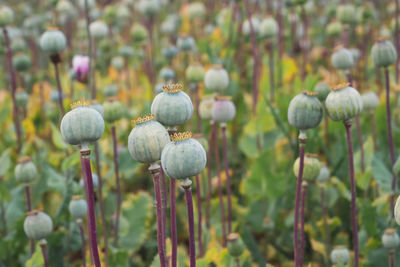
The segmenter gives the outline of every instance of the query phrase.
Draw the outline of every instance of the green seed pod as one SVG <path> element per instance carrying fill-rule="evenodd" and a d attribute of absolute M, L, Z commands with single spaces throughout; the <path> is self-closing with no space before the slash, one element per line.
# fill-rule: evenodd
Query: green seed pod
<path fill-rule="evenodd" d="M 211 120 L 212 118 L 212 108 L 214 104 L 215 100 L 215 98 L 212 94 L 211 96 L 206 96 L 200 101 L 199 106 L 199 110 L 200 118 L 204 120 Z"/>
<path fill-rule="evenodd" d="M 14 170 L 14 174 L 16 181 L 20 183 L 27 184 L 31 183 L 36 179 L 37 175 L 37 170 L 35 164 L 31 161 L 30 157 L 25 156 L 18 159 L 18 163 L 15 168 Z"/>
<path fill-rule="evenodd" d="M 185 179 L 200 174 L 204 169 L 207 161 L 205 149 L 203 147 L 199 142 L 191 137 L 192 136 L 190 132 L 186 132 L 184 133 L 178 133 L 174 134 L 171 138 L 173 142 L 168 143 L 164 148 L 161 155 L 161 159 L 162 167 L 164 171 L 170 178 L 177 179 Z"/>
<path fill-rule="evenodd" d="M 182 125 L 188 121 L 192 117 L 193 111 L 193 105 L 190 98 L 186 93 L 182 91 L 183 86 L 179 84 L 170 84 L 163 87 L 163 92 L 158 94 L 154 99 L 151 106 L 151 113 L 154 114 L 157 121 L 166 126 L 175 126 Z"/>
<path fill-rule="evenodd" d="M 324 102 L 326 98 L 330 92 L 330 87 L 327 83 L 319 82 L 314 88 L 314 92 L 318 93 L 317 94 L 318 99 L 322 102 Z"/>
<path fill-rule="evenodd" d="M 338 21 L 332 21 L 327 25 L 326 30 L 327 35 L 331 37 L 339 37 L 343 30 L 342 24 Z"/>
<path fill-rule="evenodd" d="M 90 105 L 89 107 L 97 111 L 103 116 L 104 116 L 104 109 L 102 105 L 96 100 L 92 100 Z"/>
<path fill-rule="evenodd" d="M 371 56 L 376 67 L 387 67 L 391 65 L 396 62 L 397 58 L 397 53 L 395 48 L 391 41 L 390 41 L 385 37 L 381 37 L 373 46 L 371 52 Z"/>
<path fill-rule="evenodd" d="M 139 162 L 146 163 L 155 163 L 161 159 L 161 154 L 165 146 L 170 142 L 170 138 L 168 133 L 164 126 L 158 122 L 153 120 L 154 115 L 150 115 L 142 118 L 139 118 L 135 121 L 136 125 L 132 130 L 129 135 L 128 140 L 128 149 L 133 159 Z"/>
<path fill-rule="evenodd" d="M 159 76 L 165 81 L 167 81 L 174 80 L 175 76 L 175 71 L 171 68 L 164 68 L 162 69 L 161 70 Z"/>
<path fill-rule="evenodd" d="M 130 31 L 133 42 L 137 44 L 141 44 L 145 42 L 146 41 L 148 37 L 148 33 L 146 29 L 143 25 L 135 23 L 136 24 L 133 24 Z"/>
<path fill-rule="evenodd" d="M 27 217 L 25 218 L 24 225 L 24 230 L 28 238 L 34 240 L 39 240 L 44 239 L 49 235 L 50 235 L 53 229 L 53 224 L 52 220 L 47 214 L 42 212 L 38 210 L 34 210 L 29 212 Z"/>
<path fill-rule="evenodd" d="M 124 58 L 120 56 L 116 56 L 111 59 L 111 66 L 115 68 L 116 70 L 120 71 L 124 68 L 125 64 L 125 62 Z"/>
<path fill-rule="evenodd" d="M 359 60 L 360 56 L 360 50 L 356 48 L 350 48 L 349 50 L 352 55 L 354 63 L 355 63 Z"/>
<path fill-rule="evenodd" d="M 330 172 L 329 168 L 325 165 L 322 165 L 320 169 L 319 176 L 318 174 L 317 181 L 323 183 L 329 180 L 330 176 Z"/>
<path fill-rule="evenodd" d="M 351 4 L 347 4 L 343 5 L 340 5 L 338 6 L 336 16 L 339 21 L 343 24 L 355 24 L 357 23 L 356 8 Z"/>
<path fill-rule="evenodd" d="M 303 93 L 299 94 L 292 99 L 289 105 L 288 112 L 288 120 L 290 124 L 300 130 L 305 130 L 317 127 L 320 123 L 322 119 L 323 115 L 323 107 L 321 103 L 316 96 L 316 93 L 305 91 Z"/>
<path fill-rule="evenodd" d="M 328 114 L 331 119 L 335 121 L 343 121 L 345 122 L 350 120 L 354 117 L 360 114 L 363 110 L 363 105 L 361 97 L 357 90 L 347 84 L 340 84 L 332 89 L 325 101 L 325 106 Z"/>
<path fill-rule="evenodd" d="M 213 120 L 220 123 L 226 123 L 230 121 L 235 117 L 236 113 L 236 109 L 234 104 L 230 99 L 232 98 L 228 97 L 216 97 L 216 99 L 212 107 L 211 114 L 212 120 Z"/>
<path fill-rule="evenodd" d="M 228 72 L 221 66 L 223 65 L 213 65 L 206 73 L 204 79 L 204 81 L 205 87 L 211 90 L 215 91 L 219 93 L 226 91 L 229 85 L 229 77 Z"/>
<path fill-rule="evenodd" d="M 23 38 L 13 38 L 11 41 L 11 48 L 14 54 L 15 53 L 19 53 L 24 51 L 27 50 L 27 46 L 26 43 Z"/>
<path fill-rule="evenodd" d="M 27 104 L 28 104 L 29 96 L 27 92 L 23 90 L 19 89 L 18 89 L 15 95 L 16 101 L 17 106 L 21 108 L 26 108 Z"/>
<path fill-rule="evenodd" d="M 347 264 L 350 260 L 350 255 L 349 251 L 346 247 L 338 246 L 332 250 L 330 257 L 333 264 L 338 264 L 347 265 Z"/>
<path fill-rule="evenodd" d="M 179 50 L 184 52 L 193 51 L 196 49 L 196 45 L 195 40 L 190 36 L 182 35 L 178 37 L 177 42 L 177 46 Z"/>
<path fill-rule="evenodd" d="M 111 97 L 116 96 L 118 92 L 118 88 L 117 85 L 113 84 L 108 84 L 110 85 L 106 85 L 103 90 L 103 93 L 105 97 Z"/>
<path fill-rule="evenodd" d="M 162 49 L 162 54 L 167 60 L 171 60 L 177 55 L 178 51 L 178 50 L 175 46 L 171 45 L 167 47 Z"/>
<path fill-rule="evenodd" d="M 263 19 L 260 25 L 259 30 L 259 34 L 261 38 L 272 39 L 276 37 L 278 33 L 279 29 L 278 25 L 275 19 L 271 17 L 269 17 L 264 19 Z"/>
<path fill-rule="evenodd" d="M 250 23 L 251 22 L 247 19 L 243 22 L 242 27 L 242 32 L 245 37 L 249 37 L 251 32 Z M 260 31 L 260 20 L 256 17 L 251 17 L 251 21 L 253 28 L 255 36 L 256 35 L 258 35 Z"/>
<path fill-rule="evenodd" d="M 399 236 L 396 231 L 396 229 L 390 228 L 388 230 L 387 228 L 382 236 L 382 243 L 384 247 L 385 248 L 391 250 L 392 250 L 399 246 L 400 242 L 400 240 Z"/>
<path fill-rule="evenodd" d="M 227 241 L 228 241 L 227 245 L 229 254 L 233 257 L 235 258 L 240 257 L 243 253 L 246 247 L 239 235 L 240 234 L 234 233 L 230 233 L 227 237 Z"/>
<path fill-rule="evenodd" d="M 343 47 L 339 46 L 335 48 L 335 52 L 332 54 L 331 59 L 332 65 L 336 68 L 340 70 L 347 70 L 354 66 L 354 59 L 350 51 Z"/>
<path fill-rule="evenodd" d="M 95 39 L 101 39 L 105 38 L 108 34 L 108 27 L 104 22 L 100 20 L 95 20 L 97 21 L 92 22 L 89 27 L 91 36 Z"/>
<path fill-rule="evenodd" d="M 186 79 L 190 82 L 195 83 L 199 83 L 203 81 L 204 80 L 205 72 L 204 68 L 201 64 L 197 63 L 191 65 L 189 65 L 186 70 L 185 73 Z"/>
<path fill-rule="evenodd" d="M 120 56 L 121 56 L 125 58 L 130 58 L 134 56 L 135 54 L 135 53 L 134 49 L 130 46 L 125 45 L 125 46 L 120 47 L 118 52 Z"/>
<path fill-rule="evenodd" d="M 97 141 L 103 135 L 104 131 L 104 121 L 100 113 L 93 109 L 88 107 L 88 103 L 79 101 L 73 104 L 73 109 L 64 115 L 62 119 L 60 128 L 62 136 L 66 142 L 72 145 L 86 145 L 93 142 Z"/>
<path fill-rule="evenodd" d="M 138 4 L 138 11 L 147 16 L 152 16 L 160 12 L 160 5 L 159 0 L 140 0 L 140 1 Z"/>
<path fill-rule="evenodd" d="M 86 4 L 87 1 L 88 8 L 91 9 L 95 8 L 96 2 L 96 0 L 78 0 L 77 2 L 79 7 L 81 8 L 79 9 L 85 10 Z"/>
<path fill-rule="evenodd" d="M 15 69 L 19 72 L 23 72 L 29 70 L 31 66 L 31 60 L 29 56 L 25 54 L 18 54 L 14 56 L 12 62 L 13 60 L 13 65 Z"/>
<path fill-rule="evenodd" d="M 176 26 L 174 22 L 174 21 L 166 19 L 166 20 L 163 21 L 160 27 L 160 31 L 164 34 L 167 35 L 171 35 L 176 32 Z"/>
<path fill-rule="evenodd" d="M 372 112 L 378 107 L 379 103 L 379 98 L 376 93 L 375 93 L 371 91 L 363 94 L 361 96 L 363 104 L 363 109 L 364 111 L 369 113 Z"/>
<path fill-rule="evenodd" d="M 400 225 L 400 195 L 397 199 L 394 210 L 395 220 L 398 225 Z"/>
<path fill-rule="evenodd" d="M 203 3 L 201 2 L 193 2 L 191 3 L 190 3 L 187 9 L 188 15 L 191 20 L 193 20 L 197 18 L 202 18 L 204 17 L 206 13 L 206 9 Z"/>
<path fill-rule="evenodd" d="M 193 138 L 197 140 L 203 147 L 206 150 L 204 151 L 208 151 L 209 147 L 208 145 L 208 141 L 204 136 L 202 133 L 196 133 L 198 134 L 193 134 Z"/>
<path fill-rule="evenodd" d="M 43 33 L 41 37 L 40 38 L 40 46 L 42 50 L 51 54 L 51 55 L 55 55 L 59 53 L 64 50 L 65 50 L 67 44 L 65 35 L 60 31 L 56 29 L 50 29 Z"/>
<path fill-rule="evenodd" d="M 320 174 L 321 166 L 319 161 L 316 155 L 308 154 L 306 154 L 304 158 L 304 162 L 303 179 L 311 181 L 315 180 L 319 175 Z M 294 164 L 293 169 L 295 176 L 298 177 L 300 164 L 300 158 L 297 158 Z"/>
<path fill-rule="evenodd" d="M 61 14 L 71 16 L 75 14 L 76 12 L 75 8 L 71 2 L 67 0 L 59 0 L 56 7 L 56 11 L 60 13 Z"/>
<path fill-rule="evenodd" d="M 1 7 L 0 5 L 0 27 L 5 27 L 9 25 L 13 22 L 14 18 L 14 13 L 12 9 L 10 7 L 2 5 Z"/>
<path fill-rule="evenodd" d="M 69 204 L 69 211 L 73 218 L 74 217 L 76 219 L 82 219 L 86 216 L 88 208 L 86 200 L 80 196 L 72 196 L 72 199 Z"/>
<path fill-rule="evenodd" d="M 109 97 L 108 100 L 103 103 L 104 113 L 104 120 L 109 123 L 113 123 L 116 121 L 121 119 L 124 113 L 124 108 L 121 102 L 119 101 L 114 97 Z"/>

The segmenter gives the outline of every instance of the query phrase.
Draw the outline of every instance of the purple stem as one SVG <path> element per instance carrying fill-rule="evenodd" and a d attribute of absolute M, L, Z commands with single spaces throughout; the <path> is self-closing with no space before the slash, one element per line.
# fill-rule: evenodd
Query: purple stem
<path fill-rule="evenodd" d="M 354 267 L 359 267 L 359 261 L 358 238 L 357 219 L 356 196 L 356 192 L 354 172 L 353 146 L 352 134 L 351 130 L 352 126 L 351 120 L 346 122 L 344 122 L 346 129 L 347 141 L 348 151 L 349 171 L 350 175 L 351 195 L 351 211 L 352 231 L 353 237 L 354 259 Z"/>
<path fill-rule="evenodd" d="M 189 245 L 190 263 L 190 267 L 195 267 L 196 265 L 196 253 L 195 240 L 194 219 L 193 204 L 191 187 L 191 183 L 187 186 L 183 186 L 185 193 L 187 205 L 189 233 Z"/>
<path fill-rule="evenodd" d="M 160 174 L 161 170 L 159 165 L 154 165 L 150 166 L 149 170 L 152 175 L 154 184 L 154 189 L 156 206 L 157 228 L 157 234 L 158 250 L 160 261 L 160 263 L 161 267 L 165 267 L 166 265 L 166 261 L 165 250 L 163 242 L 164 238 L 163 226 L 162 209 L 161 191 L 160 184 Z"/>
<path fill-rule="evenodd" d="M 323 186 L 320 187 L 321 191 L 321 196 L 320 194 L 321 200 L 321 204 L 323 220 L 325 236 L 326 240 L 325 241 L 325 250 L 327 258 L 329 257 L 330 249 L 330 236 L 328 222 L 328 215 L 325 203 L 325 191 Z M 327 263 L 329 260 L 330 259 L 327 259 Z"/>
<path fill-rule="evenodd" d="M 31 199 L 30 188 L 28 184 L 26 187 L 25 185 L 25 193 L 27 202 L 27 206 L 28 212 L 32 210 Z M 32 256 L 35 251 L 35 247 L 34 240 L 31 239 L 30 242 L 30 248 L 31 254 Z"/>
<path fill-rule="evenodd" d="M 390 250 L 389 253 L 389 267 L 395 267 L 395 263 L 394 250 Z"/>
<path fill-rule="evenodd" d="M 122 199 L 121 194 L 118 164 L 118 156 L 117 145 L 116 130 L 115 125 L 113 125 L 111 129 L 112 133 L 113 147 L 113 151 L 114 165 L 116 181 L 117 199 L 117 204 L 116 219 L 114 227 L 114 246 L 116 247 L 118 246 L 119 220 L 120 216 Z"/>
<path fill-rule="evenodd" d="M 201 197 L 200 184 L 199 175 L 197 175 L 195 176 L 196 186 L 197 206 L 198 212 L 198 239 L 199 253 L 199 257 L 201 258 L 203 254 L 202 235 L 202 212 Z"/>
<path fill-rule="evenodd" d="M 400 45 L 399 26 L 399 4 L 399 0 L 394 0 L 395 4 L 395 45 L 398 55 L 400 52 Z M 395 65 L 396 77 L 396 83 L 398 82 L 399 78 L 399 63 L 400 59 L 398 57 Z"/>
<path fill-rule="evenodd" d="M 307 192 L 307 183 L 304 181 L 302 184 L 302 190 L 301 209 L 301 215 L 300 213 L 301 219 L 301 228 L 300 239 L 301 237 L 300 244 L 300 266 L 302 266 L 304 259 L 304 254 L 305 236 L 304 230 L 305 222 L 305 217 L 304 219 L 305 213 L 306 198 Z"/>
<path fill-rule="evenodd" d="M 223 198 L 222 185 L 221 177 L 220 172 L 220 161 L 219 156 L 218 135 L 218 131 L 216 127 L 216 123 L 214 122 L 212 126 L 213 127 L 212 131 L 214 134 L 214 153 L 216 166 L 216 170 L 218 179 L 218 191 L 220 206 L 221 219 L 222 229 L 223 247 L 226 247 L 226 226 L 225 211 Z"/>
<path fill-rule="evenodd" d="M 211 131 L 209 141 L 209 149 L 207 155 L 207 176 L 208 180 L 207 185 L 208 183 L 208 189 L 206 201 L 206 225 L 209 230 L 210 226 L 210 213 L 211 205 L 212 185 L 212 176 L 211 172 L 212 164 L 212 158 L 213 152 L 212 148 L 214 144 L 214 139 L 216 127 L 215 128 L 215 123 L 213 120 L 211 123 Z"/>
<path fill-rule="evenodd" d="M 101 267 L 97 243 L 96 228 L 95 213 L 94 192 L 92 174 L 90 163 L 90 149 L 85 149 L 80 151 L 82 165 L 83 167 L 84 176 L 86 180 L 85 187 L 86 185 L 88 208 L 89 234 L 90 246 L 91 251 L 95 267 Z"/>
<path fill-rule="evenodd" d="M 45 267 L 49 267 L 49 265 L 47 253 L 47 248 L 46 243 L 41 243 L 43 244 L 40 244 L 43 257 L 44 261 L 44 265 Z"/>
<path fill-rule="evenodd" d="M 81 249 L 82 255 L 82 263 L 83 267 L 86 267 L 86 252 L 85 245 L 86 247 L 85 240 L 84 231 L 83 227 L 83 223 L 81 219 L 78 219 L 77 223 L 79 228 L 81 240 L 82 245 Z"/>
<path fill-rule="evenodd" d="M 395 157 L 393 140 L 392 129 L 392 125 L 390 101 L 390 80 L 388 68 L 385 68 L 384 73 L 385 73 L 386 87 L 386 113 L 388 137 L 389 146 L 391 162 L 391 166 L 393 167 L 395 162 Z M 394 193 L 396 190 L 396 182 L 397 178 L 394 172 L 392 170 L 392 189 L 391 204 L 392 218 L 394 215 Z"/>
<path fill-rule="evenodd" d="M 196 84 L 195 95 L 195 105 L 196 111 L 197 125 L 197 129 L 198 133 L 201 133 L 202 129 L 202 121 L 200 116 L 199 107 L 200 101 L 199 88 L 198 84 Z"/>
<path fill-rule="evenodd" d="M 176 216 L 176 193 L 175 195 L 176 188 L 175 183 L 175 179 L 171 178 L 170 179 L 170 217 L 171 237 L 172 248 L 171 251 L 171 265 L 172 267 L 176 267 L 177 265 L 177 237 Z"/>
<path fill-rule="evenodd" d="M 163 239 L 164 245 L 165 248 L 166 246 L 165 240 L 167 235 L 166 231 L 166 227 L 167 223 L 166 216 L 167 204 L 168 200 L 167 195 L 167 191 L 166 178 L 163 170 L 161 166 L 160 170 L 161 188 L 162 210 L 163 226 L 164 237 L 164 241 Z"/>
<path fill-rule="evenodd" d="M 365 158 L 364 153 L 363 140 L 362 133 L 359 116 L 358 116 L 356 117 L 355 117 L 357 132 L 360 147 L 361 165 L 361 172 L 364 173 L 365 171 Z"/>
<path fill-rule="evenodd" d="M 58 100 L 60 108 L 62 115 L 62 117 L 65 113 L 65 111 L 63 103 L 63 94 L 62 87 L 60 79 L 59 71 L 58 66 L 58 62 L 53 62 L 54 67 L 55 69 L 55 73 L 57 85 L 58 95 Z"/>
<path fill-rule="evenodd" d="M 269 71 L 270 89 L 270 102 L 273 103 L 274 103 L 275 99 L 275 94 L 274 73 L 274 59 L 273 50 L 273 46 L 272 42 L 267 41 L 269 42 L 266 44 L 269 58 Z"/>
<path fill-rule="evenodd" d="M 6 27 L 3 27 L 3 33 L 4 35 L 7 52 L 7 59 L 9 70 L 11 85 L 11 94 L 13 106 L 13 114 L 12 112 L 14 124 L 17 138 L 17 152 L 19 153 L 21 149 L 22 145 L 21 134 L 21 130 L 18 118 L 18 112 L 15 95 L 17 89 L 17 85 L 16 76 L 12 61 L 12 52 L 9 39 L 8 32 Z"/>
<path fill-rule="evenodd" d="M 228 215 L 228 233 L 232 233 L 232 211 L 231 190 L 231 181 L 229 173 L 228 156 L 227 150 L 226 129 L 226 125 L 222 125 L 224 126 L 221 126 L 222 133 L 223 153 L 223 160 L 226 177 L 227 195 Z"/>
<path fill-rule="evenodd" d="M 238 256 L 235 260 L 236 264 L 236 267 L 240 267 L 241 266 L 240 259 Z"/>

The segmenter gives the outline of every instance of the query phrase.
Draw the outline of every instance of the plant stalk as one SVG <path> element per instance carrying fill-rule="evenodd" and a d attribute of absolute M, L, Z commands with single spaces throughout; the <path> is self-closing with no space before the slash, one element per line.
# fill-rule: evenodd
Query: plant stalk
<path fill-rule="evenodd" d="M 330 246 L 330 237 L 328 221 L 328 213 L 325 202 L 325 190 L 323 185 L 321 185 L 320 188 L 321 191 L 320 196 L 321 205 L 323 220 L 325 236 L 325 251 L 327 259 L 326 260 L 327 264 L 329 261 L 329 254 L 331 249 Z"/>
<path fill-rule="evenodd" d="M 27 208 L 28 212 L 32 210 L 31 200 L 30 187 L 31 186 L 27 185 L 25 187 L 25 192 L 27 203 Z M 35 247 L 34 240 L 30 239 L 30 251 L 32 256 L 35 251 Z"/>
<path fill-rule="evenodd" d="M 229 173 L 228 157 L 227 148 L 226 128 L 226 124 L 222 124 L 221 126 L 222 134 L 223 154 L 223 160 L 226 178 L 227 196 L 228 216 L 228 233 L 232 233 L 232 210 L 231 189 L 231 179 Z"/>
<path fill-rule="evenodd" d="M 378 151 L 377 140 L 377 135 L 376 124 L 376 120 L 374 112 L 371 112 L 371 122 L 372 136 L 373 142 L 374 152 L 376 152 Z"/>
<path fill-rule="evenodd" d="M 199 175 L 197 175 L 195 176 L 196 186 L 197 205 L 198 213 L 198 221 L 197 225 L 198 229 L 198 236 L 199 258 L 201 258 L 203 254 L 202 235 L 202 206 L 200 184 Z"/>
<path fill-rule="evenodd" d="M 300 243 L 300 257 L 301 267 L 302 265 L 304 260 L 304 256 L 305 238 L 305 234 L 304 230 L 305 222 L 305 207 L 306 203 L 307 187 L 307 183 L 308 182 L 304 181 L 302 183 L 302 190 L 301 209 L 301 215 L 300 213 L 301 220 L 301 224 Z"/>
<path fill-rule="evenodd" d="M 210 226 L 210 213 L 211 205 L 212 185 L 212 176 L 211 172 L 212 166 L 212 160 L 213 150 L 212 150 L 214 143 L 215 129 L 216 131 L 215 121 L 210 121 L 211 127 L 211 131 L 209 139 L 209 149 L 207 153 L 207 174 L 208 182 L 207 180 L 208 188 L 208 189 L 206 201 L 206 226 L 209 230 Z"/>
<path fill-rule="evenodd" d="M 82 245 L 81 249 L 82 255 L 82 263 L 83 267 L 86 267 L 86 245 L 84 233 L 83 223 L 82 219 L 78 219 L 77 222 L 79 228 L 81 240 Z"/>
<path fill-rule="evenodd" d="M 177 267 L 177 236 L 176 215 L 176 192 L 175 179 L 171 178 L 170 179 L 170 217 L 171 237 L 171 241 L 172 245 L 171 252 L 171 266 L 173 267 Z"/>
<path fill-rule="evenodd" d="M 47 252 L 47 248 L 46 241 L 44 240 L 40 240 L 45 242 L 41 242 L 40 246 L 41 246 L 42 255 L 44 260 L 44 265 L 45 267 L 49 267 L 48 257 Z"/>
<path fill-rule="evenodd" d="M 270 90 L 270 102 L 273 103 L 275 102 L 275 85 L 274 78 L 275 73 L 274 68 L 274 61 L 273 46 L 272 42 L 268 41 L 268 42 L 266 45 L 268 53 L 269 59 L 269 72 Z"/>
<path fill-rule="evenodd" d="M 58 95 L 58 101 L 60 108 L 62 117 L 63 115 L 64 117 L 65 111 L 63 103 L 63 92 L 61 83 L 60 78 L 59 70 L 58 66 L 59 62 L 58 60 L 53 60 L 52 59 L 55 70 L 55 73 L 57 85 Z M 58 54 L 57 57 L 59 58 Z"/>
<path fill-rule="evenodd" d="M 395 252 L 392 248 L 389 252 L 389 256 L 388 254 L 389 260 L 389 267 L 395 267 Z"/>
<path fill-rule="evenodd" d="M 190 267 L 195 267 L 196 265 L 196 253 L 195 240 L 194 219 L 193 204 L 191 187 L 192 181 L 191 183 L 190 179 L 187 179 L 181 183 L 181 185 L 185 191 L 185 195 L 187 204 L 187 209 L 189 232 L 189 247 L 190 263 Z"/>
<path fill-rule="evenodd" d="M 113 125 L 111 129 L 112 133 L 113 146 L 113 150 L 114 166 L 116 182 L 117 198 L 117 207 L 115 223 L 114 228 L 114 246 L 118 248 L 118 242 L 119 226 L 119 222 L 121 210 L 122 199 L 121 192 L 119 175 L 118 160 L 117 142 L 115 125 Z"/>

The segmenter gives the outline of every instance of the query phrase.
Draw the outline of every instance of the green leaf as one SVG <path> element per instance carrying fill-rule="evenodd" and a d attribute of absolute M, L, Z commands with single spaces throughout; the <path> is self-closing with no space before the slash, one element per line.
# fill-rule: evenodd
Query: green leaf
<path fill-rule="evenodd" d="M 388 193 L 392 192 L 391 187 L 392 174 L 380 159 L 375 155 L 373 158 L 372 163 L 372 174 L 374 179 L 378 184 L 382 190 Z"/>
<path fill-rule="evenodd" d="M 65 142 L 61 134 L 59 129 L 55 125 L 51 123 L 50 126 L 51 124 L 52 135 L 52 139 L 53 143 L 58 149 L 63 150 L 68 148 L 68 146 Z"/>
<path fill-rule="evenodd" d="M 37 243 L 36 248 L 34 253 L 30 259 L 26 262 L 26 267 L 43 267 L 44 265 L 44 261 L 43 256 L 41 250 L 41 248 L 38 242 Z"/>
<path fill-rule="evenodd" d="M 11 150 L 10 148 L 5 150 L 4 150 L 0 157 L 0 177 L 4 175 L 9 169 L 11 165 L 11 159 L 10 154 Z"/>

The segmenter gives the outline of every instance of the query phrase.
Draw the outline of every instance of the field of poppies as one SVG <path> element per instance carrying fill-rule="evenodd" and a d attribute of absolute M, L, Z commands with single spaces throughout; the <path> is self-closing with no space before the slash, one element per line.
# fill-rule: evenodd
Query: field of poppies
<path fill-rule="evenodd" d="M 367 267 L 400 266 L 400 210 L 399 185 L 400 165 L 400 0 L 37 0 L 0 0 L 0 54 L 2 59 L 0 83 L 0 267 L 87 267 L 186 267 L 265 267 L 340 266 Z"/>

